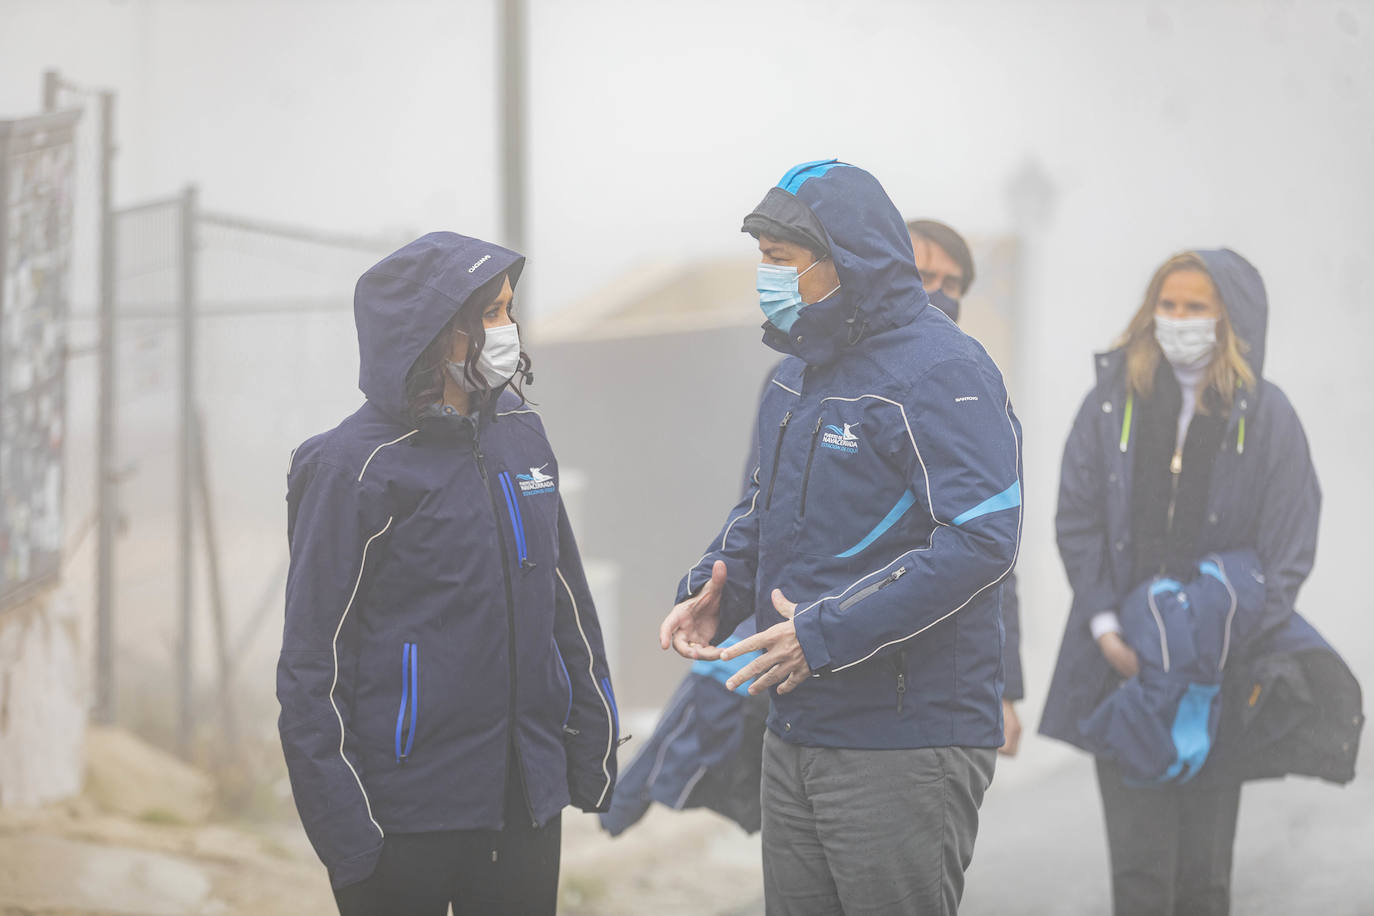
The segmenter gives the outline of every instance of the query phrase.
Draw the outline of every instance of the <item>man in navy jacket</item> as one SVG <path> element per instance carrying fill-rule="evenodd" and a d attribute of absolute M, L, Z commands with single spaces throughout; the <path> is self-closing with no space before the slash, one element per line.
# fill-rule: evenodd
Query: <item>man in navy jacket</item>
<path fill-rule="evenodd" d="M 761 306 L 768 317 L 764 342 L 787 356 L 767 387 L 760 405 L 751 485 L 701 559 L 690 568 L 660 632 L 661 644 L 693 659 L 733 658 L 761 650 L 726 686 L 772 691 L 762 786 L 765 889 L 770 913 L 935 912 L 956 910 L 977 830 L 977 812 L 1002 743 L 1003 637 L 998 586 L 1015 564 L 1021 524 L 1020 432 L 998 369 L 980 345 L 928 302 L 904 222 L 875 178 L 859 168 L 829 159 L 791 169 L 746 219 L 743 228 L 759 240 Z M 759 633 L 722 650 L 713 646 L 752 613 Z"/>

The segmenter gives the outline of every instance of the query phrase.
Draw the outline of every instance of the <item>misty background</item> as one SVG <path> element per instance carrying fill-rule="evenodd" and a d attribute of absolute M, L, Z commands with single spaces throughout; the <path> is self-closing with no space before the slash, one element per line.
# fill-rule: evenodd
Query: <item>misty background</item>
<path fill-rule="evenodd" d="M 691 265 L 752 254 L 739 220 L 791 164 L 834 156 L 872 171 L 907 218 L 934 217 L 973 237 L 1015 236 L 1021 248 L 1015 338 L 1005 359 L 1014 403 L 1025 429 L 1026 509 L 1019 573 L 1026 688 L 1021 757 L 999 763 L 997 785 L 1028 785 L 1087 759 L 1032 735 L 1070 601 L 1052 532 L 1060 452 L 1074 412 L 1092 381 L 1091 352 L 1107 348 L 1139 305 L 1152 269 L 1181 248 L 1229 246 L 1255 263 L 1266 281 L 1271 306 L 1266 374 L 1286 391 L 1304 424 L 1325 496 L 1317 564 L 1298 606 L 1368 685 L 1374 654 L 1367 576 L 1374 410 L 1367 393 L 1374 379 L 1374 2 L 1270 0 L 1186 2 L 717 2 L 682 4 L 532 0 L 527 5 L 528 266 L 516 300 L 537 368 L 533 398 L 555 404 L 562 378 L 538 371 L 540 322 L 589 306 L 628 273 L 652 264 Z M 118 90 L 117 203 L 132 203 L 196 184 L 205 207 L 396 243 L 437 228 L 500 239 L 496 3 L 314 0 L 0 0 L 0 115 L 36 111 L 41 72 L 56 67 L 77 84 Z M 248 571 L 225 584 L 235 614 L 257 602 L 284 547 L 283 482 L 288 450 L 357 407 L 357 351 L 347 311 L 275 327 L 206 320 L 198 343 L 226 567 Z M 702 479 L 739 478 L 747 429 L 702 405 L 676 423 L 683 437 L 738 438 Z M 79 198 L 72 312 L 94 311 L 93 193 L 86 182 Z M 164 377 L 153 372 L 125 413 L 124 449 L 162 434 Z M 303 271 L 343 297 L 372 256 L 305 259 Z M 269 699 L 280 609 L 242 676 Z M 167 454 L 153 450 L 120 498 L 157 500 Z M 624 383 L 683 399 L 681 379 L 636 368 Z M 623 706 L 654 710 L 677 674 L 633 692 L 619 686 Z M 78 447 L 91 379 L 69 382 L 74 449 Z M 83 513 L 92 488 L 69 459 L 68 513 Z M 659 605 L 616 609 L 657 626 L 677 583 L 663 580 Z M 618 496 L 593 466 L 576 468 L 593 477 L 582 506 Z M 169 356 L 131 334 L 126 367 Z M 734 493 L 698 492 L 711 517 L 723 519 Z M 632 444 L 635 424 L 606 405 L 605 418 Z M 631 537 L 652 537 L 678 520 L 647 518 Z M 748 287 L 739 291 L 743 325 L 757 324 Z M 1237 890 L 1247 884 L 1243 840 L 1237 851 Z M 595 559 L 615 563 L 614 544 L 602 538 Z M 228 287 L 250 261 L 220 267 Z M 658 647 L 621 641 L 619 657 Z M 138 614 L 129 585 L 117 613 Z M 704 546 L 715 526 L 686 534 Z"/>

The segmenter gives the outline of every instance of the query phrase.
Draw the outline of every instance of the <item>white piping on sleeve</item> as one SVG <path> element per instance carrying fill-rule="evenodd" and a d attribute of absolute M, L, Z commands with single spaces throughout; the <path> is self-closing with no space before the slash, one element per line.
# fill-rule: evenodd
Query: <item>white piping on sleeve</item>
<path fill-rule="evenodd" d="M 542 420 L 542 416 L 535 410 L 527 408 L 520 408 L 502 412 L 497 412 L 496 416 L 508 416 L 518 414 L 532 414 Z"/>
<path fill-rule="evenodd" d="M 1147 591 L 1147 603 L 1159 631 L 1163 669 L 1167 673 L 1170 669 L 1170 657 L 1168 649 L 1166 628 L 1156 605 L 1153 588 Z"/>
<path fill-rule="evenodd" d="M 665 761 L 666 754 L 673 742 L 691 723 L 696 713 L 695 705 L 688 705 L 682 720 L 674 730 L 666 736 L 661 745 L 653 767 L 645 783 L 651 788 L 654 784 Z"/>
<path fill-rule="evenodd" d="M 685 804 L 696 785 L 706 773 L 708 768 L 702 765 L 689 780 L 673 806 L 675 810 L 681 810 Z"/>
<path fill-rule="evenodd" d="M 388 446 L 396 444 L 418 433 L 419 429 L 415 429 L 389 442 L 383 443 L 375 448 L 369 456 L 362 467 L 358 476 L 357 482 L 361 482 L 366 471 L 371 461 L 380 450 Z"/>
<path fill-rule="evenodd" d="M 575 620 L 588 655 L 588 673 L 598 697 L 602 702 L 608 718 L 607 747 L 603 758 L 602 767 L 606 782 L 596 807 L 600 807 L 611 786 L 611 778 L 609 772 L 609 759 L 614 748 L 615 734 L 615 721 L 608 700 L 603 694 L 594 672 L 594 655 L 581 620 L 575 596 L 559 568 L 554 568 L 571 602 Z"/>
<path fill-rule="evenodd" d="M 784 385 L 775 379 L 771 379 L 772 383 L 786 391 L 800 397 L 801 393 Z"/>
<path fill-rule="evenodd" d="M 1222 574 L 1222 580 L 1230 596 L 1231 606 L 1226 619 L 1223 644 L 1218 666 L 1218 671 L 1223 670 L 1229 655 L 1229 649 L 1231 638 L 1233 621 L 1238 605 L 1238 597 L 1229 580 L 1229 575 L 1220 557 L 1214 554 L 1211 557 Z"/>
<path fill-rule="evenodd" d="M 1010 565 L 993 580 L 976 590 L 962 603 L 944 615 L 907 636 L 889 641 L 877 647 L 868 654 L 854 662 L 832 669 L 836 673 L 864 662 L 889 646 L 908 640 L 917 636 L 961 610 L 982 593 L 1002 580 L 1014 569 L 1018 558 L 1022 526 L 1024 518 L 1023 505 L 1017 505 L 1017 530 L 1016 545 Z M 1004 410 L 1012 434 L 1016 457 L 1016 479 L 1019 483 L 1021 477 L 1021 461 L 1019 437 L 1011 416 L 1009 392 L 1004 405 Z M 929 479 L 926 475 L 927 491 L 929 495 Z M 907 429 L 910 435 L 911 431 L 908 423 Z M 915 448 L 914 436 L 911 442 Z M 931 510 L 934 519 L 933 504 Z M 938 524 L 948 526 L 936 520 Z M 922 461 L 923 473 L 925 468 Z M 810 607 L 816 606 L 817 602 Z"/>
<path fill-rule="evenodd" d="M 761 468 L 755 467 L 752 477 L 756 488 L 748 511 L 738 516 L 728 524 L 721 538 L 720 544 L 717 550 L 724 551 L 728 537 L 735 524 L 752 514 L 756 508 L 758 492 L 758 475 Z M 691 594 L 691 577 L 693 572 L 712 551 L 708 551 L 694 564 L 688 569 L 686 578 L 687 590 Z"/>
<path fill-rule="evenodd" d="M 342 717 L 334 697 L 339 675 L 339 665 L 337 647 L 339 635 L 357 594 L 364 573 L 368 551 L 372 543 L 389 529 L 395 516 L 388 518 L 384 526 L 370 537 L 364 546 L 358 574 L 353 591 L 336 628 L 332 643 L 333 661 L 333 681 L 330 688 L 329 697 L 340 727 L 339 755 L 354 777 L 363 796 L 369 819 L 384 838 L 385 834 L 373 815 L 368 797 L 359 775 L 344 753 L 345 729 Z"/>

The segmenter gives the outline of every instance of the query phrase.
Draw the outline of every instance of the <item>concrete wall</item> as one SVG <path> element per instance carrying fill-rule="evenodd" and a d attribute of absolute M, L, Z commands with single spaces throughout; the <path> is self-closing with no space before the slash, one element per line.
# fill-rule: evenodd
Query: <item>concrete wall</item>
<path fill-rule="evenodd" d="M 28 807 L 55 801 L 76 794 L 82 786 L 84 738 L 86 718 L 86 687 L 75 604 L 60 591 L 48 591 L 26 602 L 0 611 L 0 808 Z"/>

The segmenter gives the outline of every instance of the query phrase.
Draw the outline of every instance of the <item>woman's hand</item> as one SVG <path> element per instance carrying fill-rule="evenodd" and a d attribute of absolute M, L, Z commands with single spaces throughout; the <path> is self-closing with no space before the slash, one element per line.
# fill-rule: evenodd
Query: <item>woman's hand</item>
<path fill-rule="evenodd" d="M 1108 632 L 1100 636 L 1097 641 L 1099 648 L 1107 662 L 1124 678 L 1130 678 L 1136 676 L 1139 672 L 1139 661 L 1137 653 L 1124 641 L 1119 632 Z"/>

